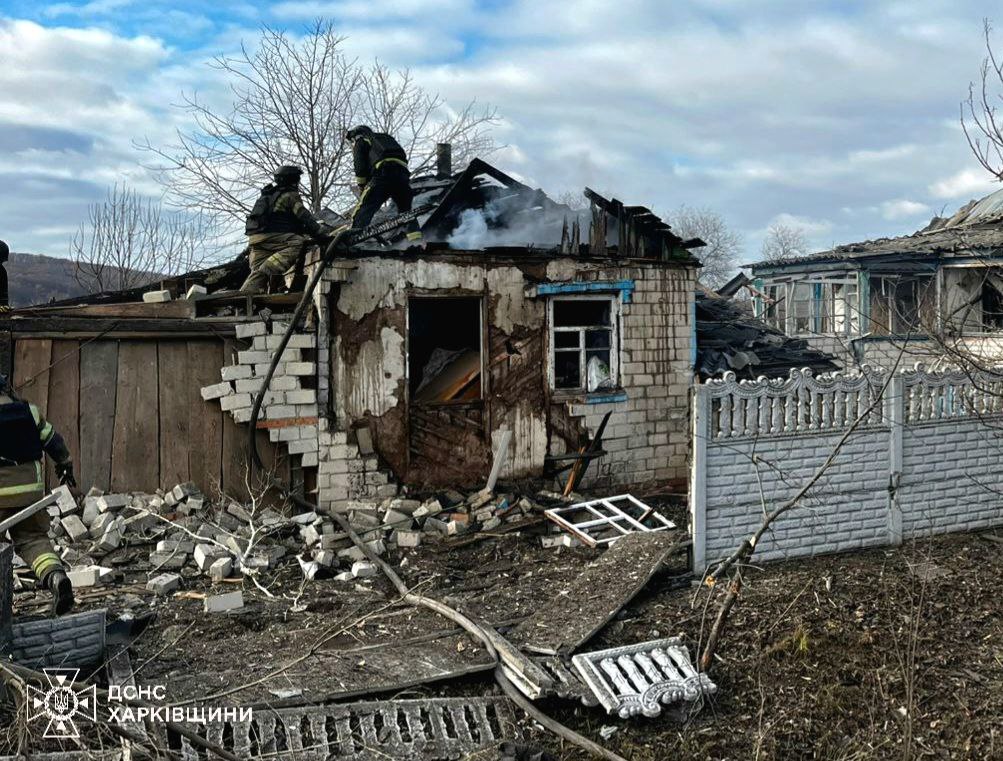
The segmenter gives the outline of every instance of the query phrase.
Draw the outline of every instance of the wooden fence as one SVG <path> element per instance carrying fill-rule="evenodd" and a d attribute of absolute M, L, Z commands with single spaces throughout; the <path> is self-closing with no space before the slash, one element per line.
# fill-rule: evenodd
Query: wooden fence
<path fill-rule="evenodd" d="M 94 486 L 107 491 L 152 491 L 190 480 L 208 494 L 222 493 L 234 499 L 246 500 L 247 429 L 222 412 L 218 403 L 202 401 L 200 387 L 220 381 L 220 369 L 237 348 L 233 339 L 164 336 L 131 339 L 70 340 L 21 336 L 16 339 L 13 351 L 13 386 L 20 396 L 36 404 L 65 439 L 76 464 L 78 485 L 83 493 Z M 263 460 L 283 479 L 288 478 L 288 468 L 262 430 L 257 441 Z M 46 476 L 49 489 L 57 484 L 50 461 Z"/>

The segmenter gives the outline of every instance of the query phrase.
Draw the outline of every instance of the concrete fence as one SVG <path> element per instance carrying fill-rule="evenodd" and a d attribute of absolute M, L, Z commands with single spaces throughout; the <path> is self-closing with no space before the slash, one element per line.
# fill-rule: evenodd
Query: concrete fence
<path fill-rule="evenodd" d="M 918 364 L 915 369 L 891 377 L 878 370 L 813 377 L 810 370 L 794 370 L 786 380 L 736 381 L 733 373 L 698 386 L 694 396 L 691 510 L 694 568 L 699 571 L 729 554 L 762 523 L 763 515 L 790 500 L 820 470 L 824 471 L 795 509 L 780 518 L 763 538 L 755 554 L 756 560 L 770 560 L 897 544 L 914 537 L 1003 525 L 1003 374 L 930 373 Z"/>

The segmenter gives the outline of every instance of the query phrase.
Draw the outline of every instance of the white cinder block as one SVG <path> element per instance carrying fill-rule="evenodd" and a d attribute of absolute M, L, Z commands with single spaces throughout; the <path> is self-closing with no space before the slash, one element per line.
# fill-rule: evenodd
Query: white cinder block
<path fill-rule="evenodd" d="M 204 600 L 204 612 L 211 613 L 222 613 L 242 608 L 244 604 L 242 592 L 239 590 L 234 592 L 220 595 L 210 596 Z"/>
<path fill-rule="evenodd" d="M 266 334 L 267 330 L 266 326 L 264 322 L 253 322 L 249 323 L 241 323 L 236 325 L 235 331 L 237 338 L 242 339 L 252 338 L 255 336 Z"/>
<path fill-rule="evenodd" d="M 234 365 L 226 366 L 221 369 L 221 378 L 225 381 L 240 381 L 252 377 L 253 371 L 249 365 Z M 238 387 L 238 391 L 242 390 Z"/>
<path fill-rule="evenodd" d="M 208 401 L 222 398 L 233 394 L 233 389 L 228 381 L 201 388 L 201 395 L 204 400 Z"/>

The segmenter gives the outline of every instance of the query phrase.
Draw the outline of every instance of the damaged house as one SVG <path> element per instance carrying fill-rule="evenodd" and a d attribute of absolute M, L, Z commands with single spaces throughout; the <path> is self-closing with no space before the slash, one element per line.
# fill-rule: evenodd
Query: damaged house
<path fill-rule="evenodd" d="M 685 481 L 688 444 L 688 400 L 695 354 L 694 295 L 699 240 L 683 241 L 647 208 L 627 205 L 586 190 L 590 208 L 576 212 L 477 159 L 457 175 L 441 164 L 436 175 L 413 179 L 426 248 L 401 249 L 391 234 L 329 267 L 314 297 L 316 308 L 283 357 L 262 409 L 258 433 L 287 458 L 288 476 L 327 507 L 395 491 L 398 485 L 476 484 L 488 477 L 502 435 L 510 441 L 500 476 L 513 479 L 546 475 L 568 467 L 601 429 L 601 460 L 589 468 L 588 479 L 611 487 L 657 480 Z M 217 471 L 235 474 L 246 457 L 230 427 L 248 422 L 252 398 L 298 298 L 297 293 L 246 298 L 185 295 L 195 284 L 214 292 L 237 284 L 247 268 L 242 258 L 226 266 L 162 282 L 170 303 L 138 305 L 139 293 L 106 294 L 73 303 L 18 311 L 12 320 L 15 384 L 31 379 L 24 395 L 44 402 L 37 371 L 51 362 L 54 334 L 84 345 L 78 356 L 62 357 L 48 384 L 76 365 L 77 404 L 62 402 L 46 414 L 84 451 L 109 452 L 107 442 L 94 439 L 96 430 L 132 463 L 132 488 L 164 488 L 197 475 L 201 483 L 213 483 Z M 90 420 L 81 371 L 106 386 L 147 388 L 144 398 L 108 402 L 113 427 Z M 187 451 L 195 436 L 221 457 L 177 464 L 166 451 Z M 82 488 L 110 486 L 116 469 L 96 464 L 84 469 Z M 153 424 L 123 425 L 119 416 L 140 409 L 159 409 Z M 183 395 L 157 393 L 157 389 L 186 380 L 194 387 Z M 221 410 L 226 422 L 206 432 L 206 420 Z M 175 420 L 182 406 L 190 423 L 180 432 Z M 109 367 L 94 368 L 104 350 Z M 59 344 L 59 353 L 69 355 L 73 347 Z"/>
<path fill-rule="evenodd" d="M 845 368 L 863 364 L 879 366 L 911 365 L 918 361 L 931 363 L 957 350 L 988 358 L 999 358 L 999 332 L 1003 324 L 1003 190 L 970 203 L 948 218 L 934 218 L 927 227 L 911 235 L 844 245 L 801 258 L 751 264 L 756 316 L 792 337 L 803 338 L 815 348 L 836 356 Z"/>

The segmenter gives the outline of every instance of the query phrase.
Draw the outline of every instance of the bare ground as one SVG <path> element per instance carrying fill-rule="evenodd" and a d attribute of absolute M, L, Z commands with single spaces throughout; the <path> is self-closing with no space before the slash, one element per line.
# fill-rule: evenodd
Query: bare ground
<path fill-rule="evenodd" d="M 687 726 L 665 719 L 625 721 L 606 716 L 601 710 L 553 700 L 544 709 L 597 741 L 601 726 L 617 727 L 605 745 L 633 761 L 661 759 L 1003 759 L 1003 604 L 997 579 L 1003 545 L 985 535 L 969 534 L 919 541 L 900 548 L 769 565 L 752 571 L 721 644 L 712 673 L 720 692 Z M 157 613 L 157 618 L 132 649 L 141 684 L 167 683 L 172 702 L 243 688 L 225 698 L 234 704 L 320 701 L 342 689 L 379 687 L 388 663 L 406 664 L 428 652 L 475 669 L 486 662 L 480 645 L 459 634 L 430 644 L 426 634 L 453 628 L 441 618 L 400 605 L 381 578 L 355 584 L 321 581 L 302 586 L 298 567 L 289 564 L 270 580 L 271 598 L 245 583 L 246 610 L 235 616 L 204 615 L 198 599 L 156 600 L 135 585 L 99 592 L 84 602 L 88 607 L 107 605 L 112 613 Z M 559 593 L 594 553 L 586 549 L 542 549 L 536 534 L 524 532 L 447 550 L 430 546 L 406 554 L 404 580 L 424 593 L 459 605 L 496 624 L 511 625 Z M 597 649 L 681 633 L 694 656 L 714 611 L 705 609 L 706 593 L 685 576 L 684 558 L 678 558 L 590 644 Z M 414 687 L 394 694 L 475 694 L 495 690 L 487 671 L 456 681 Z M 586 759 L 542 732 L 532 737 L 563 759 Z M 122 585 L 145 580 L 125 564 Z M 190 591 L 211 591 L 206 579 L 191 578 Z M 281 699 L 276 691 L 303 688 L 302 697 Z M 17 599 L 23 614 L 32 604 L 30 594 Z"/>

